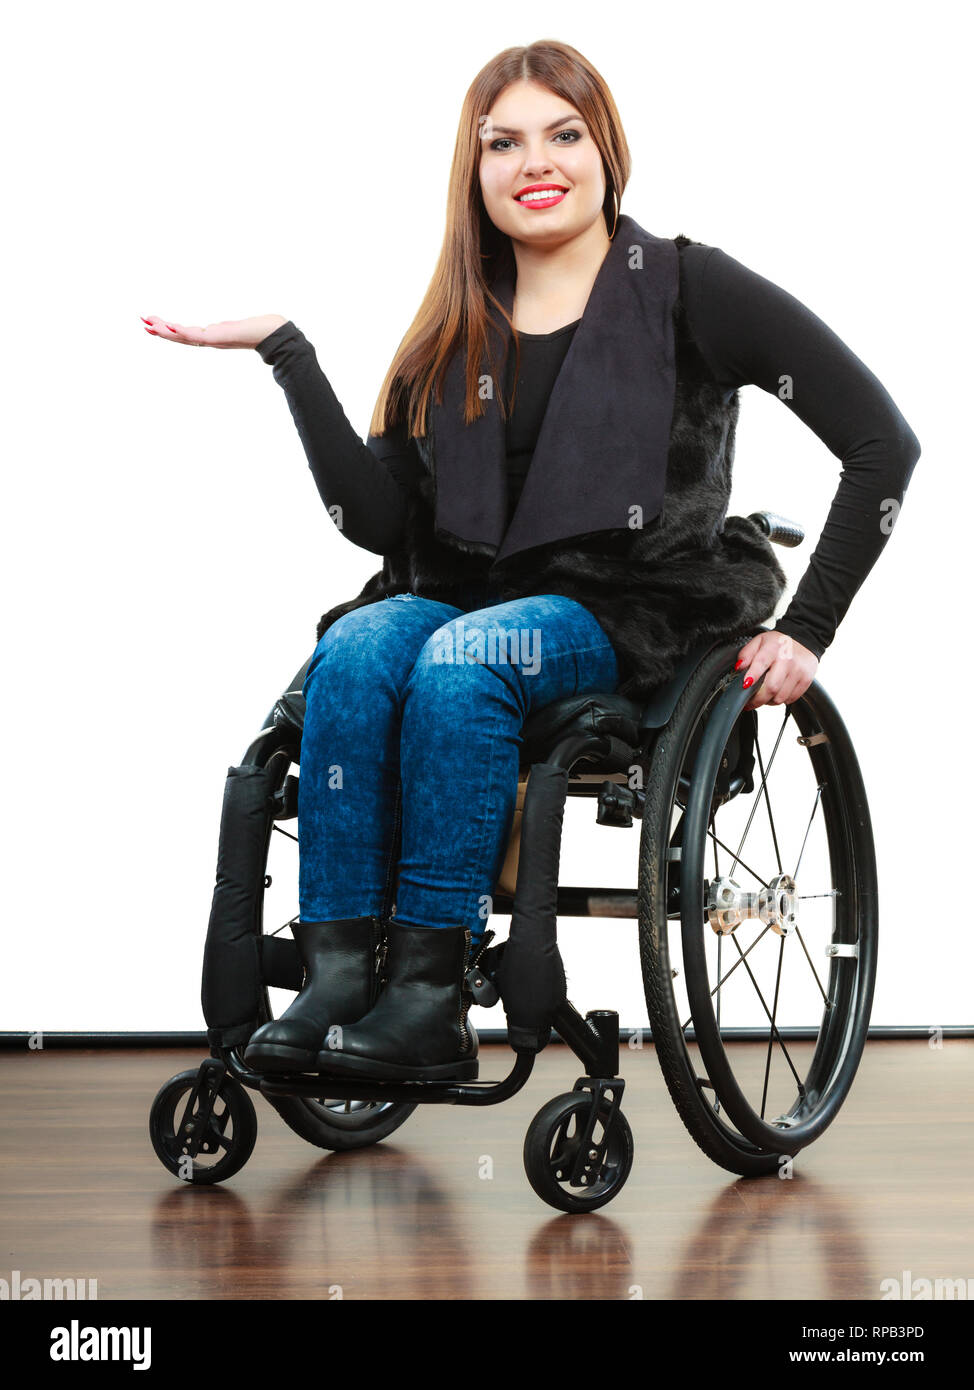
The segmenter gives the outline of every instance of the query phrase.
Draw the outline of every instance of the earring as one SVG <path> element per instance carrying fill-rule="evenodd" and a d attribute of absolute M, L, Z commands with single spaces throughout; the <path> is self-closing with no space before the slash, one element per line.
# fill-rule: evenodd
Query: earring
<path fill-rule="evenodd" d="M 615 219 L 613 225 L 612 231 L 610 234 L 610 240 L 614 238 L 618 220 L 618 201 L 615 190 L 613 187 L 613 196 L 615 207 Z"/>

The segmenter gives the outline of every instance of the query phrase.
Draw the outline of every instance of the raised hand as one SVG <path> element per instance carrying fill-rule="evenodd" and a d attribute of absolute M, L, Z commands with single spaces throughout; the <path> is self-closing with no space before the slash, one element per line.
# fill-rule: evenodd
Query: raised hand
<path fill-rule="evenodd" d="M 278 314 L 268 314 L 237 321 L 224 321 L 202 327 L 169 322 L 155 316 L 141 318 L 149 334 L 187 345 L 221 348 L 254 348 L 274 330 L 284 325 L 289 320 Z"/>

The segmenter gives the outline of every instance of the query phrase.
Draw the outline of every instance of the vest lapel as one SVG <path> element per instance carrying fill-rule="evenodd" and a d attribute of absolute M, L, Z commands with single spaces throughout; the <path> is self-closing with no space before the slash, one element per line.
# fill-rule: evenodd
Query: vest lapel
<path fill-rule="evenodd" d="M 483 416 L 467 426 L 463 420 L 465 349 L 453 355 L 445 376 L 442 405 L 430 404 L 430 430 L 436 485 L 436 532 L 445 540 L 458 540 L 494 555 L 497 565 L 523 550 L 593 532 L 646 525 L 662 510 L 676 383 L 673 311 L 678 293 L 678 251 L 674 241 L 651 235 L 623 213 L 551 393 L 531 464 L 515 513 L 507 527 L 506 433 L 496 396 L 504 384 L 495 382 Z M 491 287 L 509 314 L 513 304 L 514 280 L 507 274 Z M 503 352 L 510 347 L 510 330 L 494 310 Z M 489 373 L 486 359 L 481 363 L 481 375 Z"/>

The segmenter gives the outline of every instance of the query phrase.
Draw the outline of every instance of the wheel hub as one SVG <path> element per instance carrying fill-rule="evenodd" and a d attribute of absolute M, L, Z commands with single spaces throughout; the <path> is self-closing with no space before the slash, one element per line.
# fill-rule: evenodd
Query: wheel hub
<path fill-rule="evenodd" d="M 707 919 L 716 934 L 732 934 L 744 920 L 758 918 L 780 936 L 790 935 L 797 927 L 797 893 L 795 881 L 790 875 L 780 874 L 772 878 L 767 887 L 756 891 L 743 889 L 730 877 L 722 875 L 709 882 L 707 897 Z"/>

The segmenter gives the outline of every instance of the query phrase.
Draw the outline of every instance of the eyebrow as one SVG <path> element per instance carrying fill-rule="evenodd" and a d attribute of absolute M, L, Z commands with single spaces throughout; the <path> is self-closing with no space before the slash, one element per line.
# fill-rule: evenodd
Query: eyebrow
<path fill-rule="evenodd" d="M 574 113 L 562 117 L 554 121 L 544 128 L 544 134 L 571 120 L 577 120 L 584 124 L 584 122 L 580 116 Z M 512 128 L 491 123 L 491 128 L 493 132 L 497 132 L 506 135 L 519 135 L 523 133 L 522 131 Z"/>

